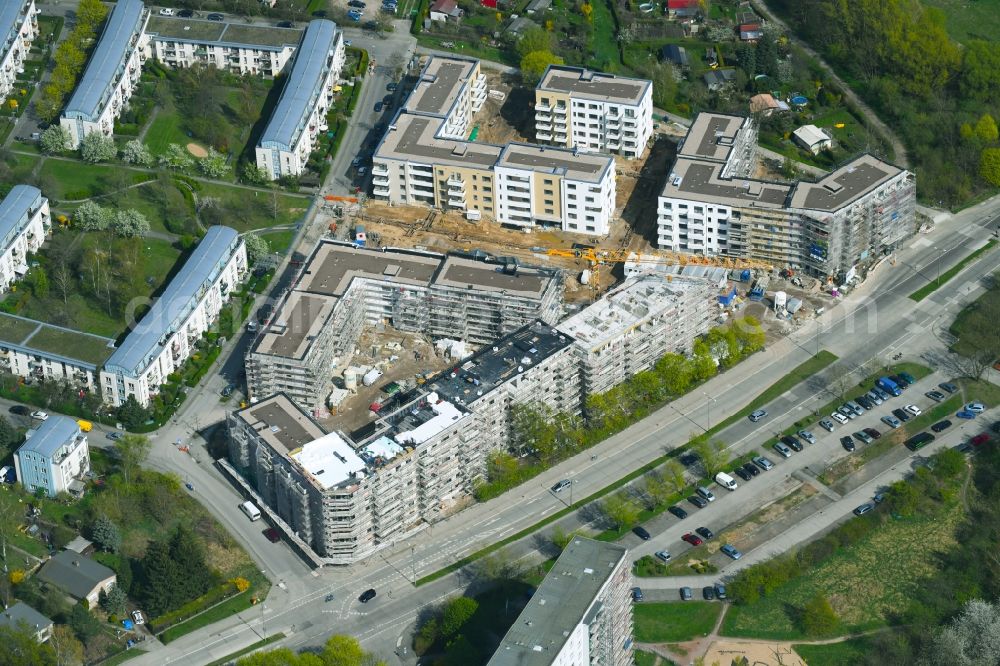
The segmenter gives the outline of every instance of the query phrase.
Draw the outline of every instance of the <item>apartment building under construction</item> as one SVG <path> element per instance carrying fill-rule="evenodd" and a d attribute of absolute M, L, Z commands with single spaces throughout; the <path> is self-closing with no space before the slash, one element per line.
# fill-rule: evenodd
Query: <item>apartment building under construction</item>
<path fill-rule="evenodd" d="M 307 408 L 319 408 L 331 386 L 335 366 L 347 364 L 364 325 L 388 324 L 400 331 L 422 333 L 432 338 L 453 338 L 476 344 L 491 343 L 536 319 L 552 324 L 562 315 L 563 279 L 559 270 L 522 266 L 512 263 L 496 264 L 465 256 L 401 250 L 371 250 L 340 242 L 322 241 L 310 256 L 296 282 L 284 296 L 252 344 L 246 358 L 248 389 L 254 399 L 282 391 Z"/>

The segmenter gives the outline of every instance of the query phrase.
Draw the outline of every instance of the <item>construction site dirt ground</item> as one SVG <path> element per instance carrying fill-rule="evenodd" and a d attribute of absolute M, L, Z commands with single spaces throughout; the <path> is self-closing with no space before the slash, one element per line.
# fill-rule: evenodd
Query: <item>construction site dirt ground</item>
<path fill-rule="evenodd" d="M 374 421 L 377 417 L 370 409 L 371 404 L 389 396 L 381 390 L 392 382 L 406 383 L 406 389 L 415 386 L 417 376 L 426 373 L 434 374 L 449 366 L 450 361 L 435 352 L 431 342 L 420 335 L 401 332 L 389 327 L 381 327 L 380 331 L 370 327 L 365 329 L 356 346 L 357 353 L 350 359 L 341 360 L 335 371 L 337 385 L 343 387 L 343 370 L 349 366 L 380 367 L 384 374 L 370 386 L 364 386 L 359 377 L 356 391 L 341 403 L 328 417 L 318 420 L 327 431 L 340 430 L 349 433 Z M 393 343 L 399 344 L 402 349 L 386 348 Z M 399 357 L 394 361 L 389 362 L 392 356 Z"/>

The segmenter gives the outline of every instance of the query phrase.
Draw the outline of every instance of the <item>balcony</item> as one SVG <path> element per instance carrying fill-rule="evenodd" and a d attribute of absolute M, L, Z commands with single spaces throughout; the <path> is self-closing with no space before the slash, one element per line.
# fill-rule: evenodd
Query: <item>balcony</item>
<path fill-rule="evenodd" d="M 539 128 L 536 128 L 536 139 L 542 141 L 548 141 L 552 140 L 552 135 L 550 131 L 544 131 Z"/>
<path fill-rule="evenodd" d="M 372 167 L 372 171 L 373 175 L 378 174 L 388 174 L 389 170 L 388 165 L 383 163 L 374 163 Z"/>
<path fill-rule="evenodd" d="M 464 198 L 460 198 L 448 197 L 448 203 L 449 207 L 465 210 L 466 204 Z"/>
<path fill-rule="evenodd" d="M 373 185 L 376 187 L 380 187 L 387 188 L 390 184 L 390 180 L 388 176 L 382 174 L 373 176 Z"/>

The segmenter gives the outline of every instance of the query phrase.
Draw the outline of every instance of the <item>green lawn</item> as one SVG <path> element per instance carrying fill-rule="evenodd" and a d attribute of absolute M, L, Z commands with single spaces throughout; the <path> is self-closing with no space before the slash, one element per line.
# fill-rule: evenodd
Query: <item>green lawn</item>
<path fill-rule="evenodd" d="M 922 0 L 922 4 L 940 9 L 945 13 L 947 30 L 953 39 L 962 42 L 967 42 L 973 40 L 1000 41 L 1000 0 L 975 0 L 971 2 L 967 0 Z"/>
<path fill-rule="evenodd" d="M 163 154 L 171 142 L 183 146 L 192 141 L 181 127 L 181 118 L 176 112 L 164 107 L 160 107 L 145 136 L 145 142 L 150 151 L 155 155 Z"/>
<path fill-rule="evenodd" d="M 237 613 L 242 612 L 254 606 L 251 600 L 255 594 L 261 594 L 255 585 L 245 592 L 241 593 L 202 613 L 182 623 L 172 626 L 156 637 L 165 644 L 170 642 L 199 629 L 208 626 Z"/>
<path fill-rule="evenodd" d="M 936 275 L 924 286 L 909 295 L 910 299 L 919 302 L 946 284 L 966 267 L 970 263 L 994 248 L 997 244 L 997 240 L 990 240 L 982 247 L 974 251 L 962 259 L 953 267 L 937 276 Z"/>
<path fill-rule="evenodd" d="M 722 604 L 704 601 L 679 601 L 660 603 L 639 603 L 634 605 L 635 640 L 646 643 L 681 642 L 694 639 L 710 633 L 722 609 Z"/>
<path fill-rule="evenodd" d="M 721 632 L 726 636 L 792 640 L 804 637 L 796 617 L 804 605 L 819 592 L 827 596 L 840 619 L 839 633 L 859 632 L 885 626 L 888 616 L 905 608 L 922 579 L 936 571 L 935 554 L 944 551 L 954 543 L 955 528 L 965 515 L 957 498 L 940 507 L 935 514 L 887 520 L 882 526 L 852 545 L 840 549 L 819 565 L 802 573 L 755 603 L 744 605 L 733 605 L 725 618 Z M 863 518 L 877 520 L 877 515 Z"/>
<path fill-rule="evenodd" d="M 277 252 L 283 254 L 287 252 L 296 233 L 298 233 L 294 230 L 283 230 L 261 233 L 260 236 L 269 243 L 271 252 Z"/>
<path fill-rule="evenodd" d="M 994 277 L 995 283 L 993 287 L 961 311 L 948 330 L 959 339 L 952 347 L 954 351 L 965 356 L 969 356 L 992 341 L 983 339 L 996 334 L 995 324 L 997 315 L 1000 314 L 1000 274 Z"/>
<path fill-rule="evenodd" d="M 213 197 L 218 199 L 221 207 L 231 216 L 224 223 L 240 232 L 280 225 L 287 225 L 297 222 L 308 208 L 310 201 L 306 196 L 287 194 L 274 191 L 258 191 L 213 183 L 202 183 L 198 196 L 202 198 Z"/>
<path fill-rule="evenodd" d="M 135 183 L 156 179 L 155 175 L 123 169 L 119 166 L 107 165 L 92 165 L 73 160 L 42 158 L 43 162 L 40 169 L 41 186 L 47 197 L 54 199 L 85 199 L 93 196 L 123 188 Z"/>
<path fill-rule="evenodd" d="M 860 661 L 872 648 L 871 642 L 868 637 L 860 637 L 835 643 L 815 645 L 805 644 L 794 644 L 792 648 L 811 666 L 852 666 Z"/>
<path fill-rule="evenodd" d="M 595 0 L 591 3 L 593 8 L 592 22 L 593 30 L 590 42 L 591 59 L 594 66 L 605 71 L 617 71 L 621 66 L 621 60 L 615 33 L 615 23 L 608 0 Z"/>
<path fill-rule="evenodd" d="M 100 666 L 116 666 L 127 661 L 146 653 L 146 651 L 139 648 L 132 648 L 116 655 L 110 658 L 100 662 Z"/>
<path fill-rule="evenodd" d="M 657 655 L 639 650 L 635 650 L 634 655 L 634 664 L 637 666 L 655 666 L 657 662 L 658 657 Z"/>
<path fill-rule="evenodd" d="M 100 366 L 112 353 L 113 349 L 108 347 L 109 339 L 97 337 L 73 331 L 56 328 L 49 326 L 44 326 L 25 343 L 30 347 L 43 351 L 61 354 L 92 363 Z"/>

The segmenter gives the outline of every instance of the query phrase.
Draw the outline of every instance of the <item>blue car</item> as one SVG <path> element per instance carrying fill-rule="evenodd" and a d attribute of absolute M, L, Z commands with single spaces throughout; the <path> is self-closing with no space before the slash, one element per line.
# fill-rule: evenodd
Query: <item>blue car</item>
<path fill-rule="evenodd" d="M 976 414 L 971 411 L 963 409 L 956 414 L 958 418 L 971 420 L 976 418 Z"/>
<path fill-rule="evenodd" d="M 724 544 L 720 549 L 723 553 L 730 557 L 734 560 L 738 560 L 742 557 L 742 553 L 730 544 Z"/>
<path fill-rule="evenodd" d="M 362 17 L 361 13 L 353 10 L 347 13 L 348 18 L 355 22 L 360 22 Z"/>

